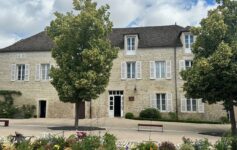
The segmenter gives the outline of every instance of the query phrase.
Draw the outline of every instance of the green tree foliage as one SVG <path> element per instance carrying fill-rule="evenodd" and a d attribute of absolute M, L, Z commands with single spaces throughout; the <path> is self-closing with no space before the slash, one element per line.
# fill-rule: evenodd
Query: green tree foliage
<path fill-rule="evenodd" d="M 96 3 L 89 0 L 73 0 L 74 12 L 70 12 L 63 14 L 56 12 L 56 19 L 51 22 L 50 26 L 46 28 L 47 34 L 53 39 L 55 46 L 52 50 L 52 56 L 56 61 L 58 67 L 52 67 L 50 75 L 53 79 L 51 83 L 55 87 L 58 92 L 59 97 L 61 101 L 66 102 L 75 103 L 76 107 L 75 126 L 78 127 L 78 118 L 79 102 L 84 101 L 90 101 L 91 99 L 95 99 L 103 92 L 108 83 L 113 60 L 117 57 L 117 48 L 112 47 L 108 37 L 112 30 L 112 22 L 109 20 L 108 5 L 102 6 L 98 8 Z"/>
<path fill-rule="evenodd" d="M 212 104 L 218 102 L 222 102 L 226 110 L 230 111 L 232 133 L 236 135 L 236 126 L 234 112 L 234 108 L 237 104 L 237 36 L 237 1 L 225 0 L 217 0 L 218 4 L 219 4 L 217 8 L 208 12 L 208 17 L 201 20 L 200 27 L 192 28 L 193 34 L 197 36 L 196 41 L 192 47 L 192 51 L 194 54 L 193 67 L 181 73 L 184 80 L 186 81 L 184 85 L 184 89 L 187 93 L 185 96 L 195 98 L 201 98 L 205 102 Z"/>

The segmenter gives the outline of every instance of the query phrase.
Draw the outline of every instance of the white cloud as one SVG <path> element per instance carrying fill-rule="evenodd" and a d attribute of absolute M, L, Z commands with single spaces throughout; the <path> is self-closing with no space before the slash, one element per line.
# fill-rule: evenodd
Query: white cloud
<path fill-rule="evenodd" d="M 205 17 L 209 9 L 216 7 L 217 6 L 208 6 L 204 0 L 196 0 L 199 2 L 196 3 L 192 0 L 147 0 L 96 0 L 99 5 L 103 5 L 107 3 L 110 5 L 111 19 L 113 21 L 114 27 L 141 26 L 166 25 L 176 23 L 183 26 L 192 25 L 196 25 L 200 22 L 201 18 Z M 14 43 L 21 38 L 25 38 L 43 30 L 50 22 L 54 17 L 53 12 L 57 11 L 62 12 L 72 11 L 72 0 L 5 0 L 7 1 L 0 1 L 0 48 L 7 46 Z"/>

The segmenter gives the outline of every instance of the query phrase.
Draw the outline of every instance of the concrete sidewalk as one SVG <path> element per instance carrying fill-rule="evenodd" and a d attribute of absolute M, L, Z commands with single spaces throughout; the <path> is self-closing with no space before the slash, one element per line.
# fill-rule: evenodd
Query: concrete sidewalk
<path fill-rule="evenodd" d="M 101 135 L 101 136 L 106 132 L 112 133 L 121 141 L 137 141 L 137 142 L 150 140 L 159 142 L 164 141 L 170 141 L 176 144 L 181 143 L 184 136 L 189 138 L 194 139 L 206 138 L 213 143 L 221 138 L 217 136 L 205 135 L 206 134 L 222 133 L 227 131 L 230 129 L 230 125 L 210 124 L 199 124 L 183 123 L 169 122 L 149 121 L 131 120 L 120 118 L 100 118 L 98 119 L 85 119 L 79 120 L 80 129 L 86 130 L 91 129 L 96 129 L 92 131 L 88 131 L 87 130 L 88 134 Z M 44 119 L 10 119 L 10 126 L 6 127 L 0 126 L 0 136 L 7 136 L 11 134 L 13 135 L 16 131 L 28 136 L 41 136 L 46 133 L 50 133 L 55 134 L 62 135 L 64 130 L 64 135 L 68 136 L 75 133 L 75 131 L 72 127 L 74 123 L 74 119 L 56 119 L 46 118 Z M 146 131 L 137 131 L 137 123 L 164 124 L 164 132 L 150 132 L 151 127 Z M 105 130 L 98 130 L 98 128 L 105 128 Z"/>

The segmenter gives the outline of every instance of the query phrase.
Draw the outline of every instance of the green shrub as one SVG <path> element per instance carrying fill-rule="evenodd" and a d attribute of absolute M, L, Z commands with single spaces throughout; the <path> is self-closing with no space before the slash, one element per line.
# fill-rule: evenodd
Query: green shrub
<path fill-rule="evenodd" d="M 86 136 L 86 137 L 82 139 L 81 145 L 81 149 L 84 150 L 95 150 L 99 148 L 100 146 L 100 138 L 98 136 L 94 136 L 88 135 L 90 136 Z"/>
<path fill-rule="evenodd" d="M 177 120 L 177 116 L 176 113 L 172 112 L 169 112 L 168 115 L 169 115 L 169 119 L 173 120 Z"/>
<path fill-rule="evenodd" d="M 32 118 L 35 114 L 36 107 L 33 105 L 23 105 L 20 110 L 23 112 L 24 118 Z"/>
<path fill-rule="evenodd" d="M 205 140 L 201 139 L 200 140 L 196 140 L 193 146 L 194 146 L 195 150 L 210 150 L 210 148 L 208 147 L 212 146 L 211 143 L 209 143 L 208 139 L 203 139 Z"/>
<path fill-rule="evenodd" d="M 105 135 L 103 137 L 103 148 L 107 150 L 115 150 L 116 148 L 116 140 L 117 140 L 115 136 L 111 134 L 107 133 L 105 133 Z"/>
<path fill-rule="evenodd" d="M 180 147 L 180 149 L 178 150 L 195 150 L 193 146 L 192 145 L 187 143 L 183 143 Z"/>
<path fill-rule="evenodd" d="M 216 142 L 214 146 L 216 150 L 229 150 L 231 147 L 232 139 L 228 137 L 222 137 L 221 139 Z"/>
<path fill-rule="evenodd" d="M 15 146 L 17 150 L 31 150 L 32 148 L 31 144 L 29 140 L 25 141 L 23 141 L 19 143 L 18 142 Z"/>
<path fill-rule="evenodd" d="M 148 142 L 138 144 L 136 148 L 132 149 L 133 150 L 152 150 L 150 149 L 154 150 L 158 150 L 158 146 L 154 143 L 150 141 Z"/>
<path fill-rule="evenodd" d="M 221 123 L 225 124 L 230 123 L 229 119 L 225 116 L 224 116 L 220 117 L 220 119 Z"/>
<path fill-rule="evenodd" d="M 161 115 L 158 109 L 152 108 L 148 108 L 146 109 L 141 111 L 139 115 L 140 118 L 145 119 L 149 119 L 156 120 L 161 119 Z"/>
<path fill-rule="evenodd" d="M 162 142 L 160 146 L 159 145 L 159 150 L 176 150 L 176 148 L 174 144 L 170 142 Z"/>
<path fill-rule="evenodd" d="M 125 118 L 128 119 L 133 119 L 134 117 L 133 113 L 129 112 L 125 114 Z"/>

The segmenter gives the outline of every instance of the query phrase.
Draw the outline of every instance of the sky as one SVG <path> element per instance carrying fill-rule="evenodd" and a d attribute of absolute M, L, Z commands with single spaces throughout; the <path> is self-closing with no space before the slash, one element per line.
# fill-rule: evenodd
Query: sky
<path fill-rule="evenodd" d="M 209 9 L 214 9 L 217 5 L 214 0 L 95 0 L 99 6 L 106 4 L 110 5 L 111 20 L 116 28 L 130 27 L 147 26 L 152 26 L 171 25 L 176 24 L 184 27 L 187 26 L 198 26 L 202 18 L 206 17 Z M 56 11 L 64 13 L 72 10 L 72 0 L 0 0 L 0 48 L 6 47 L 22 39 L 26 38 L 44 30 L 44 28 L 50 24 L 50 21 L 54 19 L 54 12 Z"/>

